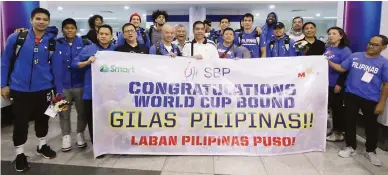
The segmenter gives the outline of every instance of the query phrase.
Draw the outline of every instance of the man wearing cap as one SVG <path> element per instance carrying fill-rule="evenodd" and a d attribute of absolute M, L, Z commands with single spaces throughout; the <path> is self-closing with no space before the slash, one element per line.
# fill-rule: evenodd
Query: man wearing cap
<path fill-rule="evenodd" d="M 83 104 L 83 98 L 82 100 L 84 81 L 84 69 L 74 69 L 70 67 L 74 58 L 78 56 L 78 55 L 85 46 L 93 43 L 86 39 L 76 36 L 77 30 L 76 20 L 69 18 L 62 21 L 62 30 L 64 37 L 57 39 L 58 44 L 56 47 L 58 51 L 62 53 L 60 55 L 62 62 L 62 82 L 64 89 L 63 94 L 66 98 L 66 100 L 70 102 L 74 101 L 77 114 L 77 128 L 76 143 L 77 147 L 82 148 L 86 147 L 87 144 L 84 138 L 84 131 L 86 127 L 87 123 L 86 119 L 84 115 Z M 71 129 L 70 115 L 71 113 L 71 104 L 69 110 L 59 113 L 60 119 L 60 125 L 62 132 L 62 151 L 65 152 L 72 150 Z"/>
<path fill-rule="evenodd" d="M 289 37 L 289 36 L 285 34 L 285 27 L 283 23 L 281 22 L 277 22 L 274 27 L 273 34 L 274 34 L 271 39 L 269 44 L 269 52 L 267 53 L 267 57 L 286 57 L 295 56 L 297 55 L 296 51 L 294 47 L 295 41 L 290 38 Z"/>
<path fill-rule="evenodd" d="M 137 13 L 135 13 L 130 16 L 130 20 L 129 22 L 133 24 L 136 27 L 137 37 L 136 39 L 138 44 L 147 46 L 148 48 L 151 46 L 150 41 L 150 39 L 147 33 L 146 33 L 144 28 L 140 27 L 141 22 L 141 18 L 139 14 Z M 117 41 L 117 46 L 121 46 L 121 45 L 125 44 L 125 39 L 122 33 L 120 33 L 120 34 Z"/>

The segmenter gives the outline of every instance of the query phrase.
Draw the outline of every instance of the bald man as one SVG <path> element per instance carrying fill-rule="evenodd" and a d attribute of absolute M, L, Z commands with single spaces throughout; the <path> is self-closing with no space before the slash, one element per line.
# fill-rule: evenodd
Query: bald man
<path fill-rule="evenodd" d="M 165 55 L 173 57 L 180 56 L 181 56 L 181 52 L 178 46 L 172 43 L 173 40 L 175 35 L 175 31 L 173 26 L 168 24 L 164 24 L 162 28 L 162 33 L 161 40 L 160 44 L 156 44 L 151 47 L 149 53 L 149 54 L 160 55 Z"/>

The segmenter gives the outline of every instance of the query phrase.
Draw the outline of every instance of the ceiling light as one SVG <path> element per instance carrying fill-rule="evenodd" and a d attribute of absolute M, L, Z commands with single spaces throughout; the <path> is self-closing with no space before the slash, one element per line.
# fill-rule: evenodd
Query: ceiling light
<path fill-rule="evenodd" d="M 130 7 L 128 6 L 124 6 L 125 11 L 126 10 L 130 9 Z"/>
<path fill-rule="evenodd" d="M 59 6 L 58 5 L 57 10 L 62 11 L 63 9 L 63 7 Z"/>
<path fill-rule="evenodd" d="M 320 17 L 321 15 L 322 14 L 318 13 L 317 12 L 316 17 Z"/>
<path fill-rule="evenodd" d="M 260 16 L 260 13 L 256 13 L 255 15 L 256 17 Z"/>
<path fill-rule="evenodd" d="M 270 9 L 274 9 L 275 7 L 275 5 L 270 5 L 269 7 Z"/>
<path fill-rule="evenodd" d="M 90 14 L 89 17 L 92 17 L 93 15 L 94 14 Z"/>

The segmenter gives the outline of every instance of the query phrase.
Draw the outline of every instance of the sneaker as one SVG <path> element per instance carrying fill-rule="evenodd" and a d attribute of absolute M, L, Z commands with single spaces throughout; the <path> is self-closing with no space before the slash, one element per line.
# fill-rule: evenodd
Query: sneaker
<path fill-rule="evenodd" d="M 65 152 L 70 151 L 72 149 L 71 144 L 71 139 L 70 135 L 65 135 L 64 137 L 63 135 L 62 142 L 62 151 Z"/>
<path fill-rule="evenodd" d="M 382 162 L 381 161 L 377 156 L 376 153 L 372 152 L 368 152 L 365 154 L 366 158 L 368 158 L 371 163 L 376 166 L 381 166 Z"/>
<path fill-rule="evenodd" d="M 325 138 L 327 139 L 326 140 L 331 142 L 344 141 L 345 137 L 344 138 L 344 134 L 340 133 L 332 132 L 332 134 L 331 134 Z"/>
<path fill-rule="evenodd" d="M 14 167 L 17 172 L 22 172 L 27 171 L 30 167 L 29 163 L 27 161 L 27 155 L 26 157 L 24 153 L 20 154 L 19 153 L 16 157 L 16 158 L 13 162 L 15 165 L 15 167 Z"/>
<path fill-rule="evenodd" d="M 83 133 L 78 133 L 76 138 L 77 142 L 76 143 L 78 148 L 83 148 L 87 147 L 87 143 L 85 141 L 84 137 L 84 133 L 82 132 Z"/>
<path fill-rule="evenodd" d="M 38 155 L 42 155 L 44 158 L 49 159 L 54 159 L 56 156 L 56 152 L 52 150 L 49 146 L 48 147 L 46 143 L 45 146 L 44 144 L 40 150 L 39 151 L 39 147 L 37 147 L 37 151 Z"/>
<path fill-rule="evenodd" d="M 356 155 L 356 154 L 355 150 L 351 147 L 345 147 L 343 150 L 339 151 L 338 155 L 343 158 L 348 158 L 348 157 Z"/>

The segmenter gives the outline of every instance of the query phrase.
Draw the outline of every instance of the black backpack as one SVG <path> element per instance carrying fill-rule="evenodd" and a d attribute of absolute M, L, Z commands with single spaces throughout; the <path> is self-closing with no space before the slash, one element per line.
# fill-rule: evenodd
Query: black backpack
<path fill-rule="evenodd" d="M 285 38 L 286 36 L 284 43 L 285 48 L 286 46 L 286 52 L 288 52 L 290 45 L 290 40 L 289 36 L 286 35 Z M 271 40 L 269 46 L 270 46 L 270 50 L 272 50 L 273 46 L 274 48 L 275 40 Z"/>
<path fill-rule="evenodd" d="M 160 50 L 161 48 L 159 43 L 158 43 L 155 45 L 156 49 L 156 55 L 162 55 L 162 54 Z M 180 51 L 179 47 L 176 47 L 178 56 L 182 56 L 181 52 Z M 171 46 L 174 48 L 174 45 Z"/>
<path fill-rule="evenodd" d="M 24 31 L 18 33 L 17 39 L 14 45 L 14 55 L 12 56 L 9 70 L 8 77 L 8 85 L 9 85 L 11 80 L 10 79 L 12 73 L 14 69 L 15 64 L 20 52 L 24 44 L 28 34 L 28 31 Z M 49 41 L 49 47 L 48 45 L 49 54 L 49 58 L 48 59 L 50 64 L 51 62 L 51 57 L 55 51 L 56 44 L 56 40 L 53 38 L 52 37 Z"/>
<path fill-rule="evenodd" d="M 143 31 L 141 31 L 141 33 L 143 40 L 145 46 L 146 43 L 146 38 L 147 40 L 146 36 L 146 33 Z"/>
<path fill-rule="evenodd" d="M 152 34 L 154 29 L 154 25 L 151 25 L 149 31 L 148 36 L 149 34 L 150 41 L 152 45 Z M 143 40 L 145 36 L 144 34 L 143 38 Z M 146 41 L 145 39 L 144 42 Z M 143 33 L 144 33 L 144 32 L 143 31 Z"/>

